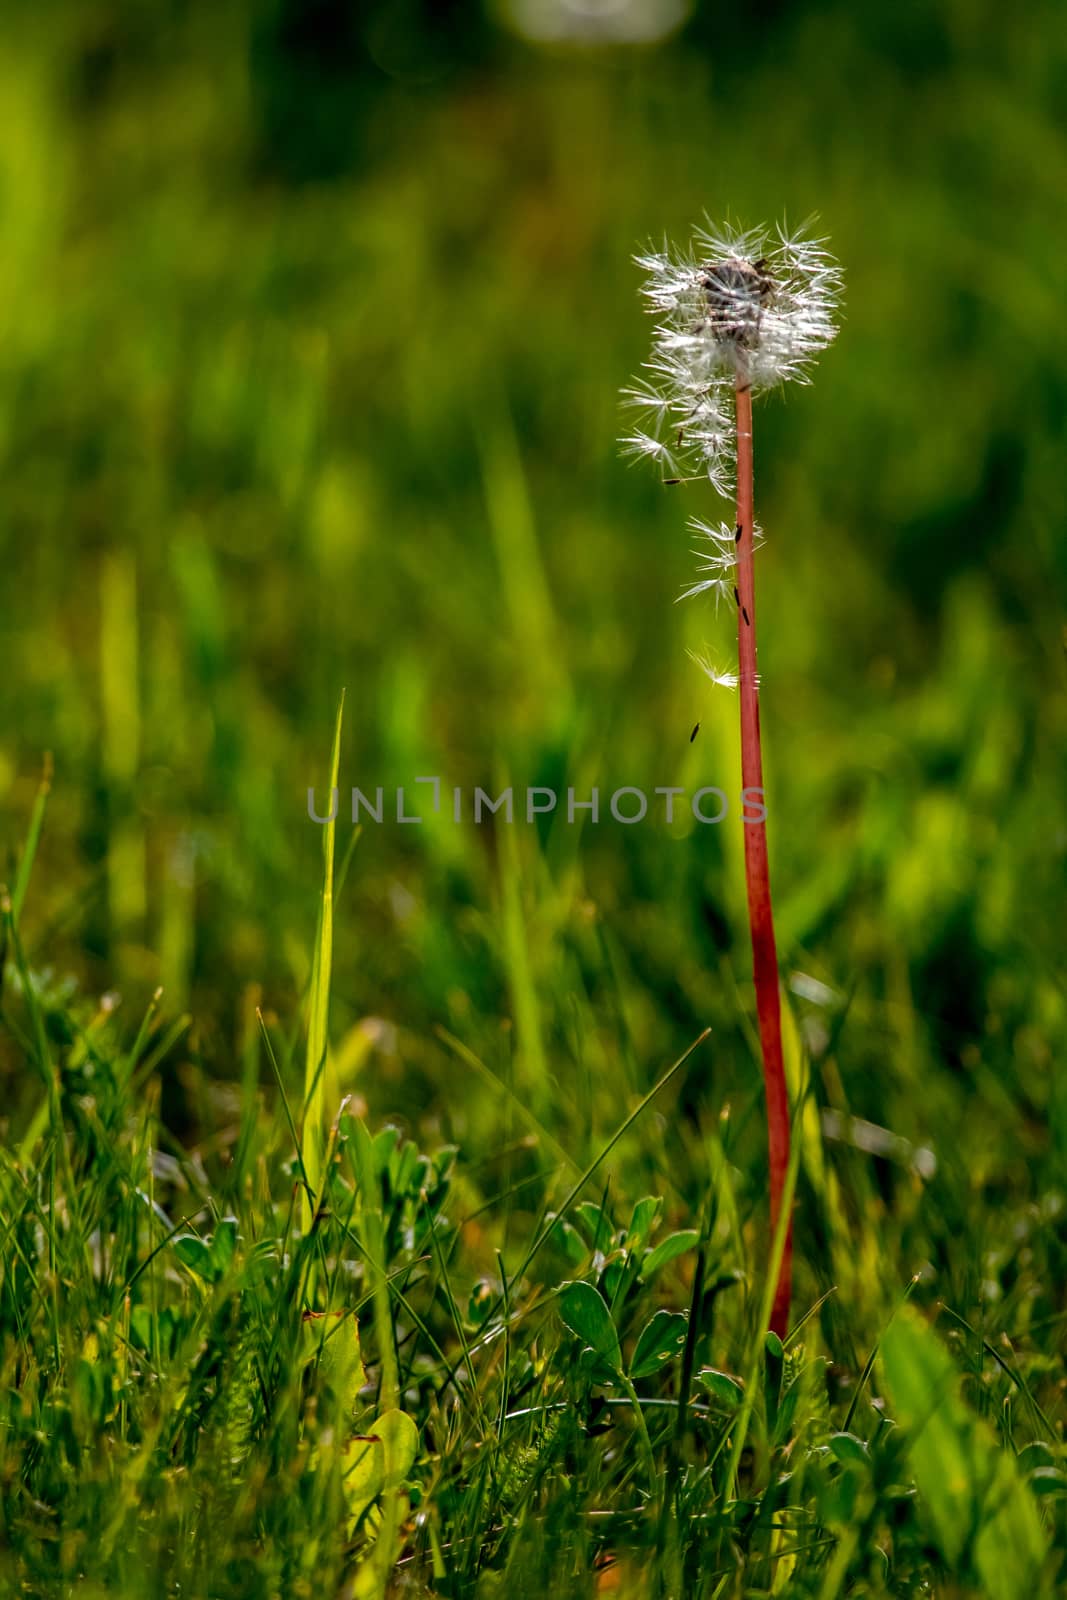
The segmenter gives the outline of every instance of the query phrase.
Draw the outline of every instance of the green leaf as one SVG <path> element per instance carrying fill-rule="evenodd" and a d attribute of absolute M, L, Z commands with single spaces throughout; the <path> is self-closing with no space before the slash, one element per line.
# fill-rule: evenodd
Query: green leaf
<path fill-rule="evenodd" d="M 172 1247 L 179 1259 L 194 1273 L 208 1283 L 218 1282 L 225 1274 L 233 1259 L 237 1238 L 237 1221 L 228 1216 L 220 1221 L 211 1237 L 203 1239 L 192 1233 L 178 1235 L 172 1241 Z"/>
<path fill-rule="evenodd" d="M 570 1225 L 564 1218 L 557 1216 L 552 1223 L 551 1236 L 553 1243 L 557 1244 L 574 1267 L 580 1266 L 588 1259 L 589 1251 L 577 1230 Z"/>
<path fill-rule="evenodd" d="M 642 1250 L 647 1243 L 662 1208 L 663 1201 L 657 1197 L 647 1197 L 638 1201 L 634 1208 L 628 1230 L 626 1242 L 629 1249 Z"/>
<path fill-rule="evenodd" d="M 1048 1445 L 1042 1441 L 1034 1441 L 1022 1448 L 1019 1452 L 1017 1458 L 1017 1466 L 1021 1472 L 1028 1473 L 1040 1467 L 1050 1467 L 1055 1465 L 1055 1457 Z"/>
<path fill-rule="evenodd" d="M 630 1378 L 636 1379 L 652 1373 L 681 1353 L 685 1345 L 688 1327 L 688 1318 L 683 1314 L 660 1309 L 654 1314 L 639 1336 L 630 1367 Z"/>
<path fill-rule="evenodd" d="M 234 1256 L 238 1234 L 238 1224 L 236 1219 L 231 1216 L 223 1218 L 218 1224 L 211 1239 L 211 1255 L 217 1278 L 221 1278 L 231 1265 Z"/>
<path fill-rule="evenodd" d="M 578 1371 L 592 1383 L 599 1386 L 612 1387 L 619 1383 L 620 1373 L 616 1368 L 590 1348 L 586 1347 L 581 1352 L 578 1359 Z"/>
<path fill-rule="evenodd" d="M 778 1335 L 772 1331 L 768 1331 L 765 1336 L 764 1396 L 768 1429 L 775 1434 L 777 1424 L 784 1365 L 784 1348 Z"/>
<path fill-rule="evenodd" d="M 138 1305 L 133 1308 L 130 1319 L 131 1336 L 135 1345 L 144 1350 L 151 1350 L 153 1315 L 152 1309 L 145 1305 Z"/>
<path fill-rule="evenodd" d="M 400 1487 L 409 1475 L 417 1455 L 419 1440 L 418 1430 L 412 1418 L 399 1410 L 394 1409 L 385 1412 L 374 1421 L 372 1434 L 352 1437 L 344 1446 L 343 1486 L 349 1515 L 353 1527 L 383 1492 Z"/>
<path fill-rule="evenodd" d="M 418 1453 L 419 1433 L 414 1420 L 407 1414 L 398 1409 L 392 1409 L 381 1414 L 373 1425 L 373 1433 L 382 1443 L 384 1450 L 384 1468 L 383 1489 L 399 1488 L 410 1474 Z"/>
<path fill-rule="evenodd" d="M 419 1178 L 420 1174 L 428 1165 L 412 1141 L 408 1141 L 401 1148 L 394 1180 L 394 1190 L 397 1197 L 412 1198 L 417 1199 L 421 1185 Z"/>
<path fill-rule="evenodd" d="M 1032 1470 L 1029 1479 L 1030 1487 L 1033 1493 L 1042 1496 L 1054 1495 L 1059 1496 L 1067 1495 L 1067 1474 L 1053 1467 L 1041 1466 Z"/>
<path fill-rule="evenodd" d="M 714 1398 L 731 1407 L 740 1406 L 744 1392 L 743 1386 L 739 1379 L 720 1370 L 709 1367 L 705 1367 L 698 1372 L 697 1379 L 709 1392 Z"/>
<path fill-rule="evenodd" d="M 372 1141 L 376 1170 L 379 1175 L 386 1173 L 395 1187 L 401 1160 L 398 1150 L 400 1131 L 396 1126 L 390 1124 L 381 1129 Z"/>
<path fill-rule="evenodd" d="M 976 1518 L 974 1467 L 962 1405 L 956 1397 L 957 1375 L 948 1356 L 923 1325 L 903 1311 L 888 1328 L 882 1342 L 881 1357 L 888 1385 L 895 1401 L 898 1420 L 909 1435 L 909 1453 L 920 1494 L 936 1530 L 942 1550 L 952 1565 L 958 1563 Z"/>
<path fill-rule="evenodd" d="M 619 1304 L 620 1294 L 625 1268 L 625 1262 L 616 1255 L 605 1265 L 599 1286 L 603 1295 L 610 1305 Z"/>
<path fill-rule="evenodd" d="M 179 1260 L 190 1270 L 206 1282 L 212 1282 L 214 1277 L 214 1267 L 210 1244 L 193 1234 L 181 1234 L 172 1239 L 172 1247 Z"/>
<path fill-rule="evenodd" d="M 800 1398 L 800 1390 L 798 1382 L 793 1382 L 787 1387 L 779 1405 L 772 1435 L 772 1442 L 776 1444 L 783 1442 L 788 1436 L 793 1424 Z"/>
<path fill-rule="evenodd" d="M 562 1286 L 559 1297 L 560 1316 L 565 1325 L 616 1372 L 622 1370 L 622 1358 L 618 1335 L 606 1303 L 598 1291 L 589 1284 L 581 1281 L 569 1281 Z"/>
<path fill-rule="evenodd" d="M 134 1308 L 131 1315 L 131 1334 L 135 1345 L 151 1353 L 156 1346 L 164 1359 L 169 1357 L 176 1346 L 179 1326 L 179 1319 L 172 1308 L 166 1307 L 155 1313 L 148 1307 L 143 1305 Z"/>
<path fill-rule="evenodd" d="M 989 1429 L 973 1414 L 958 1395 L 958 1375 L 949 1355 L 915 1311 L 905 1306 L 884 1333 L 881 1351 L 883 1368 L 900 1423 L 906 1431 L 909 1455 L 920 1497 L 943 1554 L 952 1566 L 958 1564 L 969 1545 L 973 1545 L 973 1559 L 990 1600 L 1030 1600 L 1046 1550 L 1046 1539 L 1035 1503 L 1012 1458 L 999 1449 Z"/>
<path fill-rule="evenodd" d="M 357 1320 L 352 1313 L 339 1311 L 327 1313 L 305 1312 L 303 1322 L 305 1343 L 312 1358 L 318 1357 L 320 1371 L 332 1390 L 345 1418 L 352 1418 L 361 1407 L 360 1393 L 366 1381 Z"/>
<path fill-rule="evenodd" d="M 699 1232 L 695 1230 L 683 1230 L 669 1235 L 645 1255 L 642 1267 L 642 1276 L 646 1281 L 664 1266 L 699 1243 Z"/>
<path fill-rule="evenodd" d="M 610 1218 L 600 1205 L 590 1201 L 583 1201 L 574 1208 L 574 1214 L 587 1237 L 590 1246 L 605 1251 L 610 1248 L 614 1240 L 614 1232 Z"/>
<path fill-rule="evenodd" d="M 839 1432 L 831 1435 L 828 1441 L 830 1450 L 838 1461 L 845 1464 L 860 1464 L 866 1467 L 871 1466 L 871 1459 L 866 1443 L 851 1432 Z"/>
<path fill-rule="evenodd" d="M 384 1483 L 385 1455 L 383 1443 L 377 1436 L 354 1436 L 344 1444 L 344 1462 L 342 1482 L 349 1515 L 353 1525 L 358 1522 L 381 1492 Z"/>
<path fill-rule="evenodd" d="M 1033 1496 L 1017 1473 L 1010 1456 L 1001 1453 L 982 1510 L 983 1524 L 976 1540 L 975 1563 L 992 1600 L 1030 1600 L 1047 1551 L 1047 1540 Z"/>

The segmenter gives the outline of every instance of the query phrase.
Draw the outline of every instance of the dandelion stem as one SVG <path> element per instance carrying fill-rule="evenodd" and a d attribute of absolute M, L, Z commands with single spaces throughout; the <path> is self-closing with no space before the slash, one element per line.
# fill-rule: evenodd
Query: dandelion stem
<path fill-rule="evenodd" d="M 777 1225 L 789 1158 L 790 1130 L 788 1097 L 784 1075 L 778 969 L 771 900 L 765 821 L 743 823 L 747 895 L 768 1122 L 771 1230 Z M 737 437 L 737 523 L 741 530 L 738 546 L 738 617 L 742 782 L 743 790 L 757 789 L 762 804 L 763 785 L 757 669 L 754 564 L 752 393 L 746 377 L 739 376 L 735 390 Z M 790 1219 L 770 1317 L 770 1328 L 783 1339 L 787 1331 L 791 1291 L 792 1223 Z"/>

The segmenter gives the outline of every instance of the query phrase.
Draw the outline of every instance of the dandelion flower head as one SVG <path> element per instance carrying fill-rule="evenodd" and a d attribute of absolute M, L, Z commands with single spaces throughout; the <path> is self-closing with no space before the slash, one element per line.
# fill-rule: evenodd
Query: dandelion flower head
<path fill-rule="evenodd" d="M 795 231 L 698 229 L 686 253 L 665 249 L 635 258 L 647 275 L 642 291 L 649 311 L 657 318 L 647 379 L 624 393 L 624 399 L 645 413 L 645 423 L 622 442 L 630 453 L 657 461 L 666 477 L 706 474 L 721 493 L 729 489 L 733 440 L 732 390 L 739 385 L 761 392 L 788 381 L 807 381 L 815 356 L 834 339 L 841 292 L 841 271 L 820 240 Z"/>

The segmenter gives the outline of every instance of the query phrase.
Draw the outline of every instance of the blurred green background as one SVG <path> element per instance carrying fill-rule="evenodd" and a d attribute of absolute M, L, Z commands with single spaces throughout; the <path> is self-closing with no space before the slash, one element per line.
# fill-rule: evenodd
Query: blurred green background
<path fill-rule="evenodd" d="M 992 3 L 673 5 L 668 3 L 470 5 L 46 0 L 31 13 L 9 8 L 0 49 L 1 800 L 5 875 L 24 838 L 46 750 L 56 775 L 22 932 L 35 970 L 120 996 L 131 1029 L 155 986 L 194 1020 L 167 1068 L 167 1115 L 182 1132 L 210 1128 L 247 1052 L 256 999 L 291 1024 L 307 979 L 321 866 L 306 787 L 323 786 L 336 702 L 347 687 L 341 784 L 391 788 L 436 773 L 449 785 L 720 786 L 737 792 L 736 700 L 700 679 L 686 647 L 732 653 L 731 619 L 676 597 L 693 575 L 686 516 L 718 514 L 708 489 L 668 489 L 618 457 L 619 397 L 649 346 L 633 250 L 710 218 L 819 220 L 847 274 L 845 327 L 808 387 L 762 402 L 757 414 L 758 589 L 770 838 L 782 965 L 822 1106 L 861 1115 L 936 1153 L 939 1205 L 926 1207 L 923 1248 L 936 1263 L 975 1198 L 1027 1205 L 1056 1183 L 1067 1147 L 1064 1041 L 1064 540 L 1067 41 L 1058 4 L 1037 0 L 1021 24 Z M 581 1148 L 709 1022 L 716 1030 L 661 1128 L 664 1170 L 686 1189 L 685 1138 L 730 1104 L 761 1148 L 739 827 L 623 827 L 604 817 L 596 827 L 369 826 L 357 843 L 338 907 L 332 1035 L 376 1116 L 395 1114 L 476 1146 L 498 1137 L 507 1106 L 440 1039 L 443 1026 Z M 864 1202 L 923 1208 L 915 1173 L 888 1161 Z M 3 1100 L 17 1119 L 29 1104 L 7 1039 L 0 1046 Z"/>

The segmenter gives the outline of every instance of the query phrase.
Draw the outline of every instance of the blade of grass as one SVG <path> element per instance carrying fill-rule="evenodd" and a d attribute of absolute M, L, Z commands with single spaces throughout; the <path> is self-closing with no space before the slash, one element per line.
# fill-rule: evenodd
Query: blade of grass
<path fill-rule="evenodd" d="M 399 1403 L 398 1368 L 390 1303 L 390 1292 L 385 1270 L 381 1188 L 377 1175 L 372 1139 L 362 1119 L 355 1119 L 354 1151 L 361 1195 L 362 1233 L 367 1245 L 367 1261 L 372 1280 L 374 1322 L 381 1370 L 379 1412 L 395 1411 Z M 381 1524 L 369 1563 L 373 1571 L 378 1595 L 383 1600 L 387 1592 L 399 1523 L 398 1486 L 390 1480 L 382 1492 L 380 1512 Z"/>
<path fill-rule="evenodd" d="M 337 807 L 332 802 L 338 783 L 341 735 L 345 695 L 342 689 L 336 717 L 331 758 L 329 784 L 331 818 L 323 827 L 323 879 L 314 953 L 308 1011 L 303 1118 L 302 1164 L 309 1190 L 302 1202 L 303 1230 L 310 1228 L 316 1200 L 322 1180 L 323 1112 L 323 1076 L 328 1045 L 328 1014 L 332 961 L 334 862 Z"/>
<path fill-rule="evenodd" d="M 577 1173 L 580 1169 L 577 1162 L 558 1142 L 530 1108 L 526 1101 L 498 1076 L 460 1040 L 455 1037 L 442 1026 L 437 1026 L 434 1031 L 444 1044 L 458 1056 L 506 1099 L 512 1108 L 552 1153 L 559 1163 L 567 1166 Z"/>
<path fill-rule="evenodd" d="M 670 1082 L 693 1053 L 711 1034 L 710 1026 L 698 1036 L 624 1120 L 593 1160 L 581 1174 L 557 1210 L 556 1215 L 564 1216 L 595 1172 L 625 1134 L 666 1085 Z M 512 1282 L 517 1282 L 526 1271 L 552 1233 L 555 1222 L 554 1217 L 536 1236 Z"/>
<path fill-rule="evenodd" d="M 854 1414 L 860 1398 L 873 1370 L 880 1346 L 881 1341 L 877 1340 L 872 1347 L 851 1400 L 841 1431 L 849 1433 Z M 919 1280 L 917 1274 L 909 1282 L 900 1300 L 890 1316 L 889 1323 L 905 1303 L 906 1303 Z"/>
<path fill-rule="evenodd" d="M 49 751 L 43 758 L 42 774 L 35 798 L 25 845 L 19 861 L 11 896 L 11 920 L 17 925 L 28 889 L 34 862 L 39 844 L 54 772 L 52 755 Z"/>

